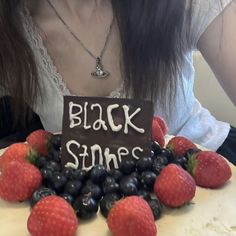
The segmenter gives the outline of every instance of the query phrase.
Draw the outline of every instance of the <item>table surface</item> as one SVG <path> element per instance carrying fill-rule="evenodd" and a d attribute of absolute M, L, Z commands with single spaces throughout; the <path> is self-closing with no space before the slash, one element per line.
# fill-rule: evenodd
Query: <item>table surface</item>
<path fill-rule="evenodd" d="M 197 187 L 196 195 L 190 204 L 189 204 L 177 209 L 165 209 L 161 218 L 161 219 L 156 222 L 158 229 L 158 236 L 179 236 L 177 235 L 185 236 L 236 236 L 236 167 L 232 165 L 231 166 L 233 173 L 231 180 L 222 188 L 214 190 L 205 189 Z M 0 236 L 29 236 L 27 229 L 27 219 L 30 213 L 29 205 L 27 202 L 23 203 L 10 203 L 0 200 Z M 76 236 L 111 236 L 108 230 L 105 219 L 98 213 L 95 218 L 87 222 L 80 221 Z"/>

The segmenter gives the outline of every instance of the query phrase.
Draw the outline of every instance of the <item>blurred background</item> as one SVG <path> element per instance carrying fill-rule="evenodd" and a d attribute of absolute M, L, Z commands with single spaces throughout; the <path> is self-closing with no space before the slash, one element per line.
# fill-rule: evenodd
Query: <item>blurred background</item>
<path fill-rule="evenodd" d="M 199 52 L 194 53 L 194 62 L 196 71 L 195 88 L 195 94 L 196 96 L 204 107 L 208 108 L 211 113 L 219 120 L 225 121 L 236 127 L 236 108 L 233 104 L 229 99 L 220 85 L 214 75 L 211 71 L 209 67 Z"/>

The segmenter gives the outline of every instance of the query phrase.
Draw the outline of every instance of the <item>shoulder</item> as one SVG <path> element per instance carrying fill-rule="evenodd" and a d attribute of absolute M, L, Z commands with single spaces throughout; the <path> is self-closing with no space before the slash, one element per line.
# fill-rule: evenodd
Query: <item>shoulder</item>
<path fill-rule="evenodd" d="M 192 20 L 200 21 L 203 19 L 201 18 L 207 19 L 207 18 L 211 19 L 211 17 L 214 17 L 221 13 L 228 4 L 229 4 L 234 1 L 232 0 L 192 0 L 192 16 L 193 16 Z"/>
<path fill-rule="evenodd" d="M 190 31 L 189 36 L 191 39 L 191 45 L 195 50 L 198 41 L 201 36 L 206 30 L 216 17 L 220 15 L 229 4 L 235 0 L 188 0 L 188 2 L 192 2 L 191 7 L 189 3 L 188 5 L 191 12 L 190 23 Z"/>

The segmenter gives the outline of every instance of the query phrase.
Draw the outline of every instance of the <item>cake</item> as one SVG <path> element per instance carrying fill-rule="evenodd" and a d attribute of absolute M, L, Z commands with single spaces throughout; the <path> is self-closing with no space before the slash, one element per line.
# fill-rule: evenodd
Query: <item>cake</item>
<path fill-rule="evenodd" d="M 201 235 L 208 236 L 236 236 L 236 209 L 235 205 L 236 193 L 236 167 L 230 164 L 232 171 L 232 176 L 229 182 L 224 186 L 222 188 L 213 190 L 197 187 L 196 195 L 190 204 L 176 209 L 165 209 L 161 218 L 156 221 L 158 228 L 158 235 L 163 236 L 171 236 L 169 235 L 178 236 L 197 236 Z M 0 200 L 0 214 L 1 218 L 0 223 L 0 235 L 7 236 L 24 236 L 29 235 L 27 229 L 26 223 L 30 212 L 30 208 L 28 202 L 20 203 L 10 203 Z M 80 222 L 78 231 L 76 235 L 83 236 L 106 236 L 110 235 L 105 219 L 98 213 L 97 217 L 87 222 Z M 4 151 L 1 149 L 0 154 Z"/>
<path fill-rule="evenodd" d="M 156 221 L 159 236 L 167 236 L 171 235 L 176 236 L 180 235 L 195 236 L 203 235 L 206 236 L 236 236 L 236 209 L 235 205 L 236 193 L 236 167 L 229 163 L 232 171 L 232 178 L 223 187 L 216 189 L 209 189 L 197 187 L 195 196 L 190 203 L 178 208 L 164 208 L 162 217 Z M 145 155 L 148 151 L 147 144 L 150 143 L 150 122 L 153 115 L 150 108 L 150 104 L 139 104 L 137 109 L 137 103 L 128 102 L 130 106 L 126 106 L 127 100 L 110 100 L 107 105 L 107 99 L 100 100 L 99 104 L 95 107 L 100 107 L 100 111 L 109 106 L 110 112 L 106 113 L 111 115 L 111 109 L 115 109 L 121 107 L 126 114 L 126 119 L 130 107 L 134 108 L 128 120 L 131 128 L 132 126 L 139 134 L 141 139 L 137 138 L 137 143 L 132 140 L 127 144 L 130 138 L 128 130 L 124 131 L 128 136 L 126 137 L 115 134 L 116 140 L 108 144 L 102 140 L 102 134 L 98 132 L 97 136 L 98 140 L 85 139 L 92 136 L 93 132 L 89 136 L 85 134 L 91 127 L 89 123 L 72 132 L 68 127 L 73 128 L 76 124 L 71 122 L 70 118 L 65 116 L 70 108 L 69 103 L 73 100 L 75 103 L 78 99 L 69 97 L 65 106 L 63 127 L 64 137 L 62 140 L 62 148 L 64 144 L 64 152 L 72 140 L 78 146 L 79 142 L 84 142 L 88 147 L 96 144 L 97 150 L 104 150 L 109 149 L 109 153 L 103 155 L 99 152 L 100 156 L 96 160 L 110 168 L 117 167 L 117 160 L 120 159 L 119 152 L 115 149 L 123 145 L 127 153 L 135 153 L 131 151 L 135 149 L 142 150 L 139 154 Z M 7 236 L 14 236 L 12 235 L 22 236 L 29 235 L 26 223 L 30 213 L 30 206 L 28 202 L 16 203 L 9 203 L 0 199 L 0 235 Z M 107 226 L 106 220 L 99 212 L 93 220 L 84 221 L 80 220 L 78 229 L 76 235 L 85 236 L 106 236 L 111 235 Z M 68 156 L 65 152 L 62 161 L 63 165 L 75 165 L 79 166 L 79 163 L 83 163 L 83 168 L 88 170 L 91 165 L 94 165 L 93 161 L 84 161 L 78 160 L 73 163 L 73 159 L 68 160 Z M 108 120 L 112 117 L 103 120 L 100 118 L 94 121 L 105 122 L 112 126 L 112 130 L 118 132 L 122 128 L 117 124 L 127 121 L 116 115 L 116 119 Z M 140 116 L 146 119 L 135 120 L 136 127 L 132 122 L 132 114 L 137 114 L 143 110 L 146 116 Z M 93 98 L 86 98 L 81 100 L 84 105 L 83 109 L 87 109 L 88 101 L 94 101 Z M 114 139 L 113 132 L 107 134 L 110 139 Z M 172 137 L 166 136 L 166 143 Z M 0 156 L 5 151 L 0 149 Z M 131 137 L 136 133 L 131 131 Z M 80 134 L 80 139 L 77 139 L 78 133 Z M 84 121 L 89 118 L 84 116 Z M 118 141 L 124 139 L 123 143 Z M 143 130 L 147 130 L 147 135 Z M 204 146 L 199 148 L 204 150 Z M 108 158 L 111 162 L 106 162 Z M 140 105 L 143 109 L 139 109 Z M 70 147 L 67 151 L 71 151 Z M 137 156 L 133 155 L 134 159 Z"/>

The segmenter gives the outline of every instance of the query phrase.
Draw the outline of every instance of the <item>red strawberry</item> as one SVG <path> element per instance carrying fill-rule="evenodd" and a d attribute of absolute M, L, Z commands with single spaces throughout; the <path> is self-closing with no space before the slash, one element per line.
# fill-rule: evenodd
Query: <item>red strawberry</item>
<path fill-rule="evenodd" d="M 0 198 L 1 198 L 8 201 L 21 201 L 28 200 L 32 195 L 34 191 L 38 189 L 41 184 L 42 180 L 42 177 L 40 171 L 34 166 L 33 165 L 26 162 L 11 161 L 5 165 L 0 168 Z"/>
<path fill-rule="evenodd" d="M 195 181 L 189 173 L 180 167 L 174 164 L 169 164 L 169 165 L 165 167 L 157 178 L 154 187 L 154 191 L 156 195 L 164 205 L 171 207 L 178 207 L 192 200 L 195 195 L 196 187 Z"/>
<path fill-rule="evenodd" d="M 211 188 L 216 188 L 222 186 L 225 182 L 229 180 L 232 174 L 231 169 L 229 165 L 225 159 L 220 155 L 215 152 L 211 151 L 202 151 L 198 153 L 193 155 L 189 158 L 188 165 L 187 167 L 189 172 L 191 173 L 195 180 L 197 185 L 204 187 Z"/>
<path fill-rule="evenodd" d="M 166 135 L 168 132 L 168 127 L 165 120 L 161 117 L 159 116 L 154 116 L 153 119 L 158 122 L 159 125 L 164 135 Z"/>
<path fill-rule="evenodd" d="M 107 220 L 108 226 L 113 236 L 118 236 L 156 236 L 157 230 L 154 219 L 151 209 L 146 201 L 139 197 L 135 196 L 131 196 L 123 199 L 115 203 L 115 204 L 110 211 Z"/>
<path fill-rule="evenodd" d="M 38 156 L 38 154 L 29 144 L 25 143 L 16 143 L 9 146 L 0 158 L 0 167 L 12 161 L 27 162 L 34 163 L 36 159 Z"/>
<path fill-rule="evenodd" d="M 160 125 L 159 124 L 158 120 L 155 118 L 153 118 L 152 125 L 152 140 L 153 140 L 159 143 L 160 147 L 162 147 L 163 148 L 165 144 L 165 141 L 164 134 Z"/>
<path fill-rule="evenodd" d="M 50 132 L 43 130 L 35 130 L 37 131 L 33 131 L 31 134 L 30 133 L 26 139 L 27 142 L 41 155 L 47 155 L 50 148 L 50 141 L 52 137 L 52 134 Z"/>
<path fill-rule="evenodd" d="M 166 147 L 167 149 L 171 150 L 176 159 L 184 155 L 190 149 L 194 149 L 198 147 L 193 143 L 193 142 L 186 138 L 181 136 L 175 136 L 169 141 Z"/>
<path fill-rule="evenodd" d="M 46 235 L 55 236 L 71 236 L 75 235 L 78 225 L 78 221 L 73 209 L 63 198 L 56 196 L 47 196 L 38 202 L 33 208 L 27 222 L 27 226 L 28 230 L 32 236 L 48 236 Z"/>

